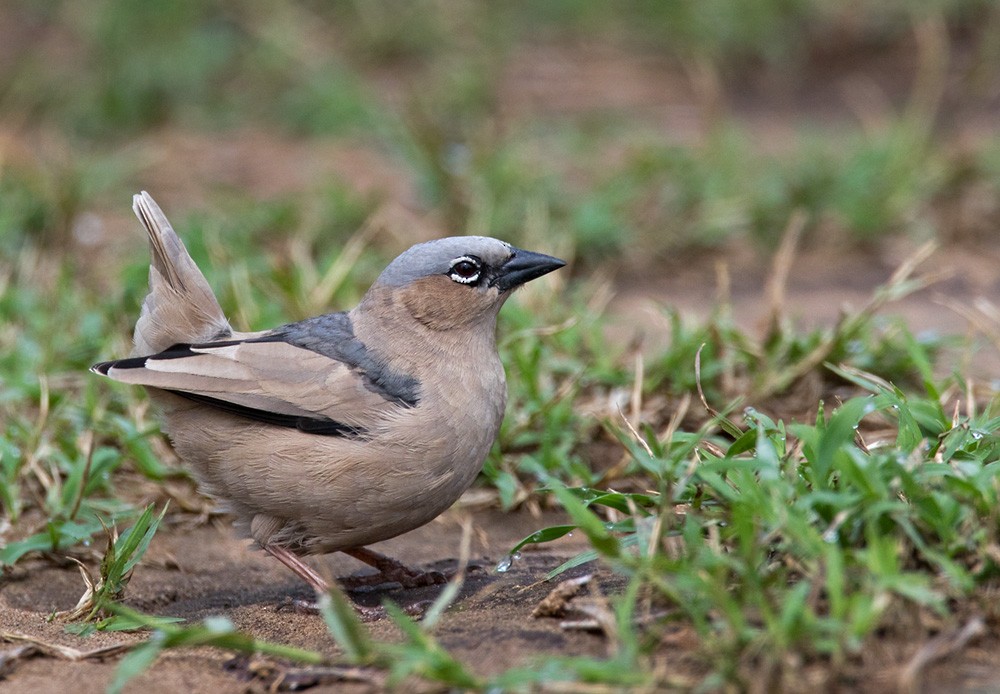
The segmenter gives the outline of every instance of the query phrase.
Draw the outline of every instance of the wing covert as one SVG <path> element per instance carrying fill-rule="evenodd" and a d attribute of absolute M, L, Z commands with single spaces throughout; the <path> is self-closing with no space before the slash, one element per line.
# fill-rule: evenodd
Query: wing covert
<path fill-rule="evenodd" d="M 202 344 L 176 345 L 157 354 L 102 363 L 91 369 L 122 382 L 164 389 L 230 412 L 268 423 L 295 427 L 307 431 L 340 435 L 365 429 L 401 407 L 415 406 L 416 399 L 406 400 L 377 386 L 385 380 L 384 374 L 371 372 L 379 367 L 378 363 L 354 337 L 346 314 L 335 314 L 347 321 L 347 338 L 355 340 L 338 360 L 337 348 L 317 349 L 290 341 L 304 332 L 294 324 L 269 332 Z"/>

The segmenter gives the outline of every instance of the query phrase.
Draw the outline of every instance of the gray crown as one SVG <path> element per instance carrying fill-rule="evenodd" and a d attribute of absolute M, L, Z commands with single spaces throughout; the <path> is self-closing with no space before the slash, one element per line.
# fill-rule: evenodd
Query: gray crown
<path fill-rule="evenodd" d="M 378 283 L 393 286 L 402 286 L 420 278 L 447 273 L 455 259 L 464 256 L 476 256 L 486 264 L 495 267 L 503 265 L 512 255 L 512 247 L 507 243 L 491 237 L 473 236 L 460 236 L 443 238 L 415 245 L 397 257 L 379 276 Z"/>

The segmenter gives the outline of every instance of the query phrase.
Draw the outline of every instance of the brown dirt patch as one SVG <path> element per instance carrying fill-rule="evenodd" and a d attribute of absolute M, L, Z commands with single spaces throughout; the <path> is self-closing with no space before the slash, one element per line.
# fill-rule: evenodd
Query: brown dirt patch
<path fill-rule="evenodd" d="M 191 528 L 180 522 L 162 527 L 129 586 L 126 604 L 151 613 L 181 617 L 191 622 L 221 614 L 258 639 L 294 645 L 336 656 L 338 650 L 320 617 L 278 608 L 289 599 L 310 599 L 310 589 L 274 561 L 235 538 L 227 522 Z M 482 568 L 470 571 L 460 597 L 436 628 L 442 645 L 482 677 L 517 666 L 526 666 L 547 655 L 606 655 L 609 644 L 600 635 L 561 629 L 557 619 L 532 619 L 531 610 L 555 585 L 540 582 L 546 573 L 586 546 L 580 537 L 570 537 L 549 545 L 542 551 L 526 551 L 507 573 L 496 573 L 496 563 L 516 541 L 537 529 L 562 520 L 552 515 L 537 519 L 526 513 L 476 512 L 473 517 L 472 563 Z M 46 642 L 84 650 L 145 638 L 130 634 L 102 633 L 82 639 L 64 632 L 62 624 L 46 622 L 51 611 L 72 608 L 83 588 L 76 569 L 38 560 L 25 563 L 0 583 L 0 632 L 25 634 Z M 134 691 L 196 691 L 237 692 L 247 690 L 245 668 L 234 667 L 231 654 L 205 649 L 167 651 L 147 673 L 133 683 Z M 15 662 L 0 682 L 1 691 L 62 692 L 70 680 L 78 693 L 103 692 L 116 671 L 118 657 L 99 662 L 71 662 L 45 656 Z M 461 535 L 459 519 L 464 512 L 451 511 L 426 527 L 376 547 L 410 564 L 436 568 L 454 568 Z M 353 593 L 351 597 L 361 604 L 376 605 L 385 597 L 404 605 L 436 597 L 439 587 L 408 590 L 381 590 Z M 313 565 L 335 577 L 367 570 L 352 559 L 340 554 L 312 559 Z M 383 619 L 368 625 L 377 640 L 397 640 L 400 635 L 390 620 Z M 621 590 L 624 579 L 600 569 L 594 581 L 605 593 Z M 326 685 L 316 691 L 339 690 L 339 685 Z M 578 575 L 586 570 L 578 568 L 567 575 Z"/>
<path fill-rule="evenodd" d="M 666 262 L 656 271 L 639 277 L 619 278 L 609 313 L 616 336 L 641 335 L 646 352 L 659 354 L 669 345 L 669 322 L 665 308 L 673 308 L 696 323 L 705 320 L 719 304 L 719 289 L 715 265 L 724 263 L 730 288 L 727 297 L 733 318 L 741 328 L 762 334 L 771 312 L 766 289 L 772 272 L 772 260 L 756 249 L 733 247 L 727 253 L 680 262 Z M 991 247 L 954 245 L 940 248 L 922 264 L 915 276 L 934 275 L 939 281 L 887 305 L 878 315 L 903 318 L 914 334 L 928 332 L 937 335 L 976 335 L 980 346 L 969 362 L 958 361 L 972 378 L 990 381 L 1000 372 L 1000 343 L 993 343 L 1000 328 L 980 310 L 1000 306 L 1000 252 Z M 781 314 L 800 330 L 834 325 L 842 314 L 863 307 L 878 288 L 887 284 L 895 270 L 917 249 L 915 244 L 903 240 L 871 249 L 809 248 L 796 256 L 790 270 Z M 955 360 L 967 360 L 969 355 L 957 354 Z"/>

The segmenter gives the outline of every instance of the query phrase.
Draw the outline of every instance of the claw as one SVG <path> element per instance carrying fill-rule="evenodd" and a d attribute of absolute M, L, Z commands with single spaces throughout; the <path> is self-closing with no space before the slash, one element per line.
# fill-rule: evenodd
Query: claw
<path fill-rule="evenodd" d="M 392 558 L 362 547 L 343 551 L 347 554 L 379 570 L 377 574 L 357 577 L 349 577 L 341 580 L 342 585 L 349 590 L 353 589 L 385 585 L 389 583 L 394 583 L 405 589 L 445 584 L 449 581 L 448 577 L 442 572 L 433 570 L 425 571 L 411 568 Z"/>

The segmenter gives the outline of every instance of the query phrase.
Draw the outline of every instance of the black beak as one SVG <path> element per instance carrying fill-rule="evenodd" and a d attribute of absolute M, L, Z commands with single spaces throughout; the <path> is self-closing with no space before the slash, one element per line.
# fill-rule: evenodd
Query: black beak
<path fill-rule="evenodd" d="M 492 284 L 502 292 L 511 290 L 521 285 L 564 266 L 566 261 L 543 254 L 512 248 L 513 255 L 500 269 Z"/>

